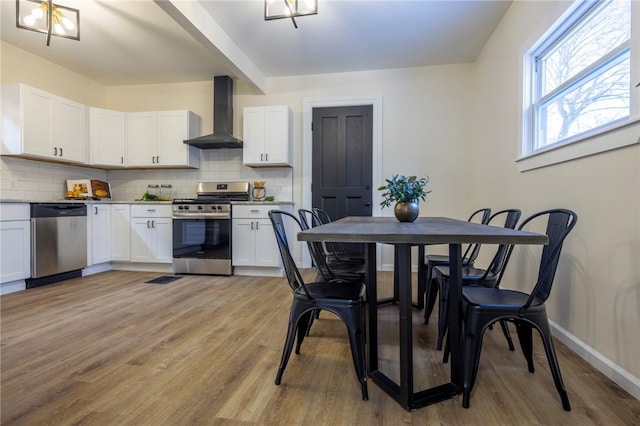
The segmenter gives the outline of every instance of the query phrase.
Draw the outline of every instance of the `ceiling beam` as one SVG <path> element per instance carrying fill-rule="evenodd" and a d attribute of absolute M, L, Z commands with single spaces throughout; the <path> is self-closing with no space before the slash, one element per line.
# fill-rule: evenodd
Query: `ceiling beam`
<path fill-rule="evenodd" d="M 235 78 L 245 80 L 249 85 L 262 93 L 266 93 L 266 78 L 250 59 L 233 41 L 213 18 L 208 13 L 198 1 L 189 1 L 155 0 L 153 1 L 180 25 L 193 37 L 207 48 L 226 58 L 228 62 L 227 66 L 236 73 Z"/>

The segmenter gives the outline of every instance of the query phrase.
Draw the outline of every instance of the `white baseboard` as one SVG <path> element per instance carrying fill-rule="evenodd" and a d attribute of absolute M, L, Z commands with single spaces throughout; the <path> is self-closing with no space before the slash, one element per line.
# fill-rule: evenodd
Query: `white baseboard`
<path fill-rule="evenodd" d="M 634 376 L 598 352 L 593 348 L 586 344 L 552 321 L 549 321 L 553 336 L 573 351 L 591 365 L 626 391 L 636 398 L 640 400 L 640 379 Z"/>
<path fill-rule="evenodd" d="M 0 295 L 10 294 L 11 293 L 24 290 L 26 289 L 26 283 L 24 279 L 22 280 L 18 280 L 10 282 L 8 282 L 0 284 Z"/>
<path fill-rule="evenodd" d="M 112 270 L 112 266 L 109 262 L 105 262 L 107 263 L 104 263 L 93 265 L 87 267 L 82 270 L 82 276 L 88 276 L 99 273 L 107 271 Z"/>

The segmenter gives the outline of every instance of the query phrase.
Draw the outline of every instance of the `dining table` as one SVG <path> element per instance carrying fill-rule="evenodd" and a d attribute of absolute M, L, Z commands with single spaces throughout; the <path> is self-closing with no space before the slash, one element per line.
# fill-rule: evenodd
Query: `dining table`
<path fill-rule="evenodd" d="M 547 235 L 481 224 L 443 217 L 419 217 L 413 222 L 399 222 L 395 217 L 378 217 L 350 216 L 300 232 L 297 236 L 298 241 L 361 243 L 365 244 L 365 278 L 367 309 L 367 371 L 370 379 L 408 411 L 452 398 L 463 391 L 462 296 L 462 276 L 461 245 L 466 244 L 548 244 Z M 414 246 L 444 244 L 448 245 L 450 266 L 449 313 L 450 381 L 425 389 L 414 391 L 413 352 L 412 281 L 411 248 Z M 394 249 L 394 286 L 397 292 L 399 339 L 399 384 L 379 369 L 377 281 L 377 269 L 376 258 L 377 244 L 393 245 Z"/>

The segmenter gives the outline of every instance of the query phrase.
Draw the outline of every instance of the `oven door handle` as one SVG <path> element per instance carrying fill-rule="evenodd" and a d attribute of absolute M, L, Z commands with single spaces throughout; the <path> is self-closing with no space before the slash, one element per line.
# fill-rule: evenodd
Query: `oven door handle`
<path fill-rule="evenodd" d="M 230 215 L 226 214 L 201 214 L 179 213 L 173 213 L 172 217 L 175 219 L 230 219 Z"/>

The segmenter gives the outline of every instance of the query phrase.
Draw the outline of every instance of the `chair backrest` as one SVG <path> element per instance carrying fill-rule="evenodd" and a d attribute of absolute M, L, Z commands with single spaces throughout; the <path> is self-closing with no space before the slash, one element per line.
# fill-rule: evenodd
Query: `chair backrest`
<path fill-rule="evenodd" d="M 321 275 L 323 280 L 328 281 L 335 279 L 336 277 L 332 272 L 327 263 L 326 256 L 328 253 L 325 246 L 320 242 L 315 242 L 307 241 L 307 246 L 313 262 Z M 306 209 L 299 209 L 298 213 L 300 217 L 300 224 L 303 230 L 309 229 L 311 223 L 311 227 L 320 226 L 322 223 L 315 213 Z"/>
<path fill-rule="evenodd" d="M 485 278 L 490 274 L 497 276 L 502 272 L 508 260 L 507 255 L 510 249 L 514 246 L 510 244 L 500 244 L 490 264 L 485 273 Z M 504 222 L 503 227 L 505 228 L 514 229 L 521 215 L 521 211 L 518 209 L 506 209 L 494 213 L 489 219 L 487 224 L 491 225 L 500 226 L 495 222 L 500 222 L 504 217 Z"/>
<path fill-rule="evenodd" d="M 476 211 L 472 213 L 467 222 L 477 222 L 480 218 L 479 223 L 483 224 L 487 224 L 491 216 L 491 208 L 484 208 Z M 476 243 L 469 245 L 464 253 L 462 258 L 465 263 L 469 264 L 474 262 L 477 258 L 480 251 L 481 244 Z"/>
<path fill-rule="evenodd" d="M 314 212 L 321 222 L 322 224 L 326 224 L 331 222 L 332 221 L 328 213 L 325 211 L 319 208 L 313 208 L 313 212 Z"/>
<path fill-rule="evenodd" d="M 295 223 L 296 231 L 302 230 L 301 224 L 295 216 L 287 212 L 276 210 L 272 210 L 268 213 L 271 221 L 287 278 L 289 285 L 294 291 L 301 287 L 307 296 L 312 299 L 306 288 L 304 282 L 300 273 L 290 252 L 289 246 L 286 234 L 286 228 L 284 220 L 293 220 Z"/>
<path fill-rule="evenodd" d="M 529 225 L 535 221 L 547 219 L 546 231 L 545 232 L 548 237 L 548 244 L 543 247 L 538 274 L 537 281 L 528 301 L 523 307 L 526 308 L 536 299 L 546 301 L 550 294 L 558 263 L 564 241 L 575 225 L 577 221 L 577 214 L 571 210 L 563 209 L 552 209 L 539 212 L 532 215 L 523 221 L 518 229 L 522 230 L 526 230 Z M 513 251 L 513 246 L 511 246 L 507 255 L 507 261 Z M 502 278 L 504 270 L 499 279 L 498 284 Z"/>

